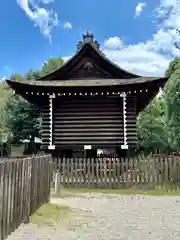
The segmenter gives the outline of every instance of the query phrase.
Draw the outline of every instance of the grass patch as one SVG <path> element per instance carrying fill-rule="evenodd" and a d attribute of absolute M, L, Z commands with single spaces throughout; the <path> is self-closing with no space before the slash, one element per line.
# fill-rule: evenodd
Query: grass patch
<path fill-rule="evenodd" d="M 47 203 L 49 204 L 45 204 L 38 209 L 30 218 L 30 222 L 33 224 L 37 224 L 39 226 L 44 226 L 42 225 L 50 226 L 54 226 L 58 223 L 59 223 L 64 220 L 64 219 L 68 217 L 68 215 L 71 211 L 71 209 L 70 208 L 66 206 L 62 206 L 54 204 Z"/>
<path fill-rule="evenodd" d="M 61 193 L 59 194 L 52 193 L 52 197 L 58 197 L 62 198 L 80 196 L 84 193 L 94 193 L 107 194 L 111 194 L 130 195 L 140 195 L 159 196 L 180 196 L 180 190 L 175 191 L 171 190 L 172 191 L 168 190 L 168 191 L 160 189 L 161 188 L 156 188 L 152 190 L 148 190 L 130 189 L 97 189 L 77 188 L 66 189 L 68 188 L 64 189 L 63 189 Z"/>

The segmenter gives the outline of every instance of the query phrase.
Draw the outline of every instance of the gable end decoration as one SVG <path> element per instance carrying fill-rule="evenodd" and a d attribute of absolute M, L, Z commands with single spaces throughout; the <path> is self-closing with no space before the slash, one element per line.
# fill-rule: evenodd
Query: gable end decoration
<path fill-rule="evenodd" d="M 84 64 L 84 68 L 88 70 L 93 69 L 93 64 L 89 61 L 88 61 Z"/>

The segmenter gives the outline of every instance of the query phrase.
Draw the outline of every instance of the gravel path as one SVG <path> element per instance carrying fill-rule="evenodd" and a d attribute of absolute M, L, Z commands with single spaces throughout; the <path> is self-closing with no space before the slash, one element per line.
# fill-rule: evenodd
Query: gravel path
<path fill-rule="evenodd" d="M 10 240 L 19 240 L 23 239 L 28 240 L 45 240 L 49 239 L 54 240 L 58 240 L 60 239 L 67 240 L 79 239 L 96 240 L 167 240 L 171 239 L 176 240 L 180 240 L 180 197 L 167 197 L 163 196 L 159 197 L 151 196 L 129 196 L 94 194 L 82 194 L 82 197 L 74 197 L 62 199 L 51 199 L 52 203 L 67 205 L 76 210 L 71 218 L 64 224 L 55 228 L 46 227 L 38 228 L 34 225 L 28 224 L 22 226 L 7 239 Z"/>

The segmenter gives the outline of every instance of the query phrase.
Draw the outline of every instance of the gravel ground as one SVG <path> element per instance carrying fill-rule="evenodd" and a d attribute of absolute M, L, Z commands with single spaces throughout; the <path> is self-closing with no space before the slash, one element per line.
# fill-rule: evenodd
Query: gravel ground
<path fill-rule="evenodd" d="M 38 228 L 37 226 L 29 224 L 23 225 L 7 239 L 9 240 L 19 240 L 23 239 L 28 240 L 45 240 L 49 239 L 53 240 L 57 240 L 61 239 L 66 240 L 80 239 L 95 240 L 145 240 L 167 240 L 171 239 L 176 240 L 180 240 L 180 197 L 150 196 L 127 196 L 117 195 L 89 194 L 81 194 L 83 197 L 73 197 L 61 199 L 51 199 L 52 203 L 67 205 L 74 209 L 72 217 L 65 222 L 67 223 L 53 228 L 51 227 L 46 227 Z"/>

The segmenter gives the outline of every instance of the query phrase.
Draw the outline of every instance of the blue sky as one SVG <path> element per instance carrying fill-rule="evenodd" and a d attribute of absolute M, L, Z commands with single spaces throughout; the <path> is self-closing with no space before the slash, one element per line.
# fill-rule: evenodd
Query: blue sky
<path fill-rule="evenodd" d="M 87 29 L 92 31 L 95 38 L 99 41 L 104 52 L 110 59 L 129 71 L 147 76 L 163 76 L 164 72 L 167 67 L 170 60 L 180 54 L 174 46 L 174 42 L 180 40 L 179 36 L 176 34 L 176 30 L 180 25 L 180 5 L 179 0 L 149 0 L 145 1 L 129 0 L 124 1 L 116 0 L 111 1 L 93 0 L 89 1 L 78 0 L 74 1 L 66 0 L 1 0 L 0 30 L 1 34 L 0 43 L 0 77 L 4 76 L 9 77 L 14 71 L 23 74 L 30 69 L 38 69 L 50 57 L 60 56 L 66 59 L 71 56 L 76 50 L 76 44 L 81 38 L 83 32 Z"/>

